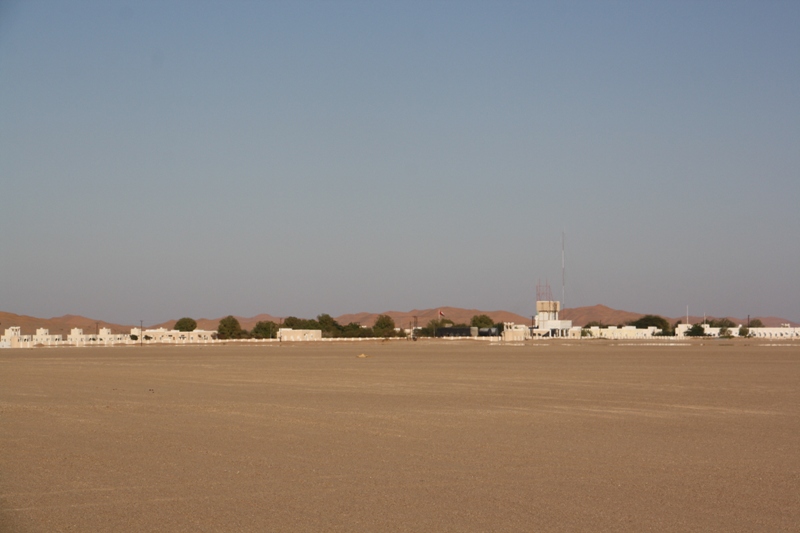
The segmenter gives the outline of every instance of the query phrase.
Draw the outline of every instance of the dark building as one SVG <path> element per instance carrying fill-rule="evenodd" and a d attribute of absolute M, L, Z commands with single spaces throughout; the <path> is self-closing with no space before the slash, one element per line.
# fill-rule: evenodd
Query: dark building
<path fill-rule="evenodd" d="M 443 327 L 436 329 L 436 337 L 469 337 L 473 336 L 471 329 L 472 330 L 478 328 L 464 327 Z"/>
<path fill-rule="evenodd" d="M 436 337 L 473 337 L 496 336 L 500 336 L 499 329 L 495 327 L 489 328 L 463 327 L 443 327 L 436 330 Z"/>

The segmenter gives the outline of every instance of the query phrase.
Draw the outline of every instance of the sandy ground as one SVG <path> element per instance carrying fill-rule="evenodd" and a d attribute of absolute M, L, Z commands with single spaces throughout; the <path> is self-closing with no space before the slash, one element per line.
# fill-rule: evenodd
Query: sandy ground
<path fill-rule="evenodd" d="M 744 341 L 665 346 L 600 341 L 503 345 L 462 342 L 402 342 L 386 343 L 301 344 L 252 347 L 179 347 L 71 348 L 0 351 L 0 531 L 46 532 L 63 531 L 481 531 L 800 531 L 800 345 L 761 345 Z"/>

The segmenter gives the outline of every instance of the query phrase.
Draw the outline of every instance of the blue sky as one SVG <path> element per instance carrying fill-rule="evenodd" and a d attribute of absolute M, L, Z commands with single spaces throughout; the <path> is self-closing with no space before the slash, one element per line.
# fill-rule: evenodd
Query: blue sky
<path fill-rule="evenodd" d="M 74 313 L 121 323 L 156 322 L 172 318 L 259 314 L 308 316 L 450 306 L 534 313 L 536 283 L 548 281 L 561 295 L 561 233 L 566 232 L 566 307 L 601 303 L 615 308 L 674 317 L 685 313 L 740 316 L 775 315 L 800 322 L 800 2 L 37 2 L 0 3 L 0 310 L 45 317 Z"/>

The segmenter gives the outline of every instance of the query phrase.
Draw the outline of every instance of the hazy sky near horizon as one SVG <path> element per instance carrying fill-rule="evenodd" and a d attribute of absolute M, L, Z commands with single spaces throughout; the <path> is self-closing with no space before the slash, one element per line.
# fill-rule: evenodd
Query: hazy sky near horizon
<path fill-rule="evenodd" d="M 0 14 L 0 310 L 43 317 L 73 313 L 129 325 L 182 317 L 339 314 L 451 306 L 534 314 L 537 281 L 549 281 L 556 298 L 561 296 L 561 234 L 566 233 L 566 308 L 601 303 L 617 309 L 675 317 L 685 313 L 721 316 L 774 315 L 800 322 L 800 2 L 575 2 L 348 2 L 76 1 L 2 2 Z"/>

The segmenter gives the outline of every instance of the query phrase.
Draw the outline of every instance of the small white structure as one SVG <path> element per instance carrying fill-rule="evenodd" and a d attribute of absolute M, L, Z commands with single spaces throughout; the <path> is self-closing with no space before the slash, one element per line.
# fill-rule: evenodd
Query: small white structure
<path fill-rule="evenodd" d="M 67 343 L 72 344 L 76 346 L 80 346 L 85 345 L 88 343 L 93 342 L 94 337 L 91 335 L 84 335 L 82 328 L 72 328 L 69 333 L 67 337 Z"/>
<path fill-rule="evenodd" d="M 104 344 L 111 344 L 128 343 L 130 340 L 130 334 L 113 334 L 109 328 L 100 328 L 98 333 L 96 342 Z"/>
<path fill-rule="evenodd" d="M 134 336 L 138 339 L 132 343 L 137 343 L 141 342 L 146 343 L 206 343 L 216 338 L 216 331 L 196 330 L 186 332 L 172 329 L 172 331 L 162 327 L 154 329 L 145 329 L 142 335 L 141 328 L 132 328 L 129 337 Z"/>
<path fill-rule="evenodd" d="M 531 339 L 531 331 L 528 326 L 515 324 L 510 322 L 505 322 L 503 325 L 503 329 L 501 336 L 502 341 L 507 342 L 517 342 Z M 477 337 L 477 331 L 475 336 Z"/>
<path fill-rule="evenodd" d="M 51 346 L 58 345 L 62 343 L 63 339 L 61 335 L 53 335 L 49 334 L 49 330 L 44 328 L 38 328 L 35 335 L 33 335 L 32 341 L 34 345 L 38 345 Z"/>
<path fill-rule="evenodd" d="M 126 344 L 130 342 L 130 336 L 127 334 L 113 334 L 109 328 L 99 328 L 96 334 L 84 334 L 82 328 L 72 328 L 67 338 L 67 343 L 77 346 L 94 345 L 103 345 Z"/>
<path fill-rule="evenodd" d="M 795 339 L 800 338 L 800 328 L 791 326 L 790 324 L 785 324 L 780 327 L 771 327 L 749 328 L 749 334 L 751 337 L 760 338 L 780 340 L 783 339 Z"/>
<path fill-rule="evenodd" d="M 749 337 L 761 339 L 786 340 L 800 338 L 800 328 L 791 326 L 790 324 L 784 324 L 779 327 L 755 327 L 747 328 Z M 739 337 L 742 327 L 747 327 L 742 325 L 726 328 L 712 327 L 707 324 L 702 324 L 703 329 L 706 336 L 718 338 L 722 336 Z M 693 325 L 687 324 L 678 324 L 675 331 L 676 336 L 685 337 Z"/>
<path fill-rule="evenodd" d="M 280 328 L 277 334 L 278 341 L 313 341 L 322 340 L 322 330 L 295 330 L 291 328 Z"/>
<path fill-rule="evenodd" d="M 4 335 L 0 339 L 2 342 L 2 347 L 13 348 L 25 348 L 32 347 L 32 335 L 22 335 L 20 327 L 15 326 L 6 329 Z"/>
<path fill-rule="evenodd" d="M 583 328 L 576 327 L 571 329 L 569 333 L 571 337 L 582 337 L 612 339 L 647 339 L 652 338 L 661 334 L 662 330 L 653 326 L 646 328 L 637 328 L 634 326 L 625 326 L 619 327 L 613 326 L 609 326 L 604 328 L 597 327 Z"/>

